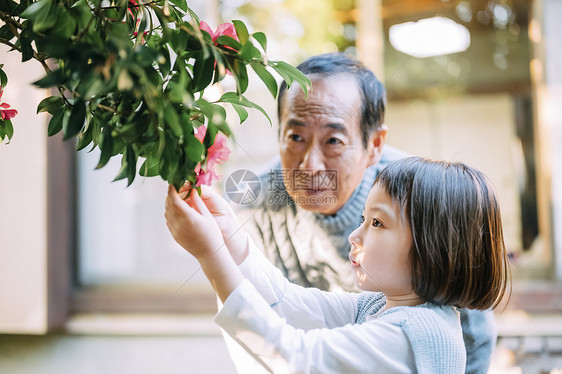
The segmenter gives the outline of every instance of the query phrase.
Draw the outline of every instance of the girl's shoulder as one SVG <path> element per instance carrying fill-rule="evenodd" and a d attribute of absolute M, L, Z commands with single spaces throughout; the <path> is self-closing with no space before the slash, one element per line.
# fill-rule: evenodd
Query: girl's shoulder
<path fill-rule="evenodd" d="M 464 368 L 466 361 L 466 353 L 462 333 L 459 314 L 454 307 L 427 303 L 412 307 L 397 307 L 389 309 L 380 315 L 379 320 L 401 327 L 408 339 L 412 347 L 419 372 L 438 373 L 450 373 L 451 368 Z M 439 356 L 441 360 L 434 360 Z"/>
<path fill-rule="evenodd" d="M 392 323 L 401 325 L 406 324 L 431 322 L 446 323 L 452 327 L 460 327 L 460 319 L 459 314 L 455 307 L 451 306 L 440 305 L 433 303 L 426 302 L 426 303 L 411 307 L 394 307 L 385 311 L 380 317 Z"/>

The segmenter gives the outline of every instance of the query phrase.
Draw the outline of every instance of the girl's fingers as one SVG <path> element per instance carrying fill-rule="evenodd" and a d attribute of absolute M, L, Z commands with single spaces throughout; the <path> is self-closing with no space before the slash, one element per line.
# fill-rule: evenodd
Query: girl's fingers
<path fill-rule="evenodd" d="M 191 190 L 192 186 L 190 182 L 188 181 L 186 181 L 183 186 L 179 189 L 178 193 L 181 199 L 185 199 L 187 198 L 189 193 Z"/>
<path fill-rule="evenodd" d="M 194 203 L 194 208 L 200 213 L 205 216 L 212 216 L 212 215 L 205 204 L 201 197 L 197 192 L 198 191 L 194 191 L 191 196 L 190 200 Z"/>
<path fill-rule="evenodd" d="M 176 191 L 174 185 L 169 185 L 168 190 L 168 195 L 166 201 L 166 210 L 175 215 L 182 214 L 187 214 L 188 216 L 191 214 L 191 210 L 189 206 L 179 195 Z"/>
<path fill-rule="evenodd" d="M 175 214 L 179 214 L 178 209 L 189 217 L 192 213 L 192 209 L 196 211 L 200 214 L 204 216 L 211 216 L 211 214 L 202 200 L 197 191 L 191 190 L 192 191 L 188 198 L 184 200 L 181 197 L 176 191 L 173 185 L 169 185 L 168 192 L 167 204 L 171 204 L 166 206 L 172 208 Z"/>

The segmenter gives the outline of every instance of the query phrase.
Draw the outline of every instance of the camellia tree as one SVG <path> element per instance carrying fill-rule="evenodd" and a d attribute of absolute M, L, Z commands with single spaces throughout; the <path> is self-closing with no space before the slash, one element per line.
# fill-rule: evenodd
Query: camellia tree
<path fill-rule="evenodd" d="M 186 180 L 195 185 L 210 183 L 215 176 L 213 166 L 229 155 L 224 146 L 225 137 L 231 134 L 226 122 L 225 103 L 232 106 L 242 122 L 248 117 L 247 107 L 257 109 L 268 118 L 266 111 L 243 96 L 248 86 L 248 68 L 253 69 L 275 99 L 279 86 L 272 72 L 276 72 L 289 86 L 295 82 L 306 92 L 311 82 L 294 67 L 281 61 L 269 61 L 266 56 L 267 40 L 262 32 L 250 34 L 242 21 L 221 25 L 215 32 L 192 11 L 185 0 L 23 0 L 18 3 L 11 0 L 0 0 L 0 43 L 10 46 L 15 53 L 20 53 L 23 61 L 35 59 L 43 66 L 47 75 L 34 83 L 39 88 L 50 88 L 52 94 L 38 104 L 37 112 L 49 112 L 52 116 L 48 124 L 49 137 L 62 131 L 65 139 L 77 138 L 77 150 L 99 147 L 101 154 L 97 168 L 103 167 L 112 157 L 122 155 L 121 168 L 115 180 L 127 178 L 129 186 L 133 181 L 140 163 L 139 175 L 160 177 L 179 188 Z M 12 122 L 18 111 L 0 100 L 0 141 L 10 141 L 14 131 Z M 223 80 L 229 74 L 236 83 L 236 91 L 224 93 L 215 103 L 202 97 L 206 88 Z M 0 64 L 0 99 L 6 99 L 8 78 Z"/>

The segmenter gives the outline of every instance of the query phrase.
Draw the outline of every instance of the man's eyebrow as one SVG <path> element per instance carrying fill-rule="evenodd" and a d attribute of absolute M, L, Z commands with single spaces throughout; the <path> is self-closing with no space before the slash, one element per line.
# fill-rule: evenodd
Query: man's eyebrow
<path fill-rule="evenodd" d="M 292 119 L 288 121 L 287 126 L 288 127 L 306 127 L 308 126 L 304 123 L 300 121 L 293 119 Z"/>
<path fill-rule="evenodd" d="M 345 134 L 347 134 L 348 131 L 344 124 L 338 123 L 329 123 L 325 125 L 325 127 L 329 127 L 341 132 Z"/>
<path fill-rule="evenodd" d="M 340 123 L 329 123 L 323 126 L 326 127 L 331 128 L 343 133 L 343 134 L 347 134 L 349 132 L 348 131 L 345 125 Z M 294 119 L 290 119 L 287 124 L 287 128 L 294 127 L 307 127 L 309 126 L 305 123 Z"/>

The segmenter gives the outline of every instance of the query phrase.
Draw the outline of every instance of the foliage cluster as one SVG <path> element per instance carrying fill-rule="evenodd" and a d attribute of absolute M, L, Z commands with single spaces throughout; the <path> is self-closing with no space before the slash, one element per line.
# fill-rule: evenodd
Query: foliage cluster
<path fill-rule="evenodd" d="M 47 74 L 34 83 L 39 88 L 51 88 L 52 95 L 40 102 L 36 112 L 49 112 L 52 116 L 48 125 L 49 137 L 62 131 L 65 139 L 77 138 L 77 150 L 98 147 L 102 151 L 97 168 L 103 167 L 114 156 L 122 155 L 121 168 L 115 180 L 128 178 L 128 184 L 132 183 L 137 173 L 137 164 L 142 163 L 138 172 L 143 176 L 159 176 L 179 188 L 187 179 L 195 184 L 197 176 L 194 169 L 205 165 L 207 153 L 219 131 L 230 136 L 224 103 L 232 105 L 242 122 L 248 117 L 247 108 L 255 108 L 267 116 L 264 110 L 243 96 L 248 86 L 248 68 L 253 69 L 275 99 L 278 91 L 278 84 L 272 72 L 277 72 L 290 86 L 294 81 L 306 91 L 310 86 L 309 80 L 292 66 L 281 61 L 269 61 L 266 56 L 267 40 L 262 32 L 250 33 L 242 21 L 233 21 L 238 40 L 225 35 L 214 38 L 200 28 L 200 20 L 184 0 L 23 0 L 18 3 L 12 0 L 0 0 L 0 42 L 20 53 L 23 61 L 34 59 L 40 62 Z M 217 102 L 210 102 L 202 96 L 206 88 L 223 80 L 230 73 L 236 83 L 236 92 L 226 92 Z M 0 120 L 0 141 L 8 140 L 14 135 L 11 120 Z M 208 128 L 201 143 L 194 135 L 196 129 L 203 124 Z M 0 86 L 5 87 L 9 81 L 0 64 Z"/>

